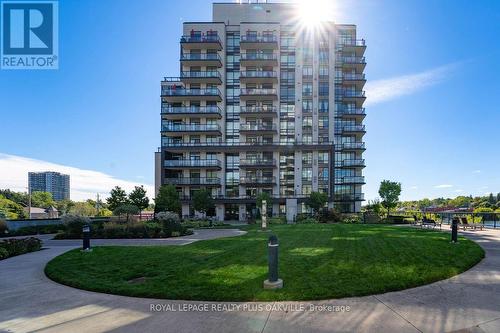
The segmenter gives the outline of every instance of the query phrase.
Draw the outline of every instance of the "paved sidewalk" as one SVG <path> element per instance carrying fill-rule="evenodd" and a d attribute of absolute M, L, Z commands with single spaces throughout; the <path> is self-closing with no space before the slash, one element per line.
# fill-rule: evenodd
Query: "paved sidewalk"
<path fill-rule="evenodd" d="M 72 248 L 71 246 L 51 245 L 48 249 L 0 261 L 0 332 L 27 332 L 31 331 L 54 332 L 386 332 L 500 332 L 500 231 L 485 230 L 474 232 L 461 232 L 479 243 L 486 251 L 486 258 L 472 269 L 453 278 L 425 286 L 381 295 L 334 300 L 306 302 L 240 303 L 187 302 L 136 298 L 102 294 L 75 289 L 55 283 L 44 276 L 43 268 L 50 259 Z M 350 312 L 308 311 L 310 303 L 316 306 L 327 305 L 350 306 Z M 205 306 L 211 310 L 213 306 L 247 306 L 245 311 L 203 311 Z M 155 312 L 150 310 L 152 305 L 165 306 L 164 311 Z M 198 306 L 198 311 L 185 311 L 187 306 Z M 301 311 L 300 306 L 304 306 L 306 311 Z"/>

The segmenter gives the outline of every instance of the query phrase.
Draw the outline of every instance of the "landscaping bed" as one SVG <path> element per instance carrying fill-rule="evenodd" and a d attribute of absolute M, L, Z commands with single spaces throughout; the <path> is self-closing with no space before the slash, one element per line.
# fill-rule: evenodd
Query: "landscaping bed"
<path fill-rule="evenodd" d="M 40 250 L 42 247 L 42 242 L 38 238 L 30 237 L 28 238 L 18 239 L 14 238 L 2 240 L 0 242 L 0 260 L 19 255 Z"/>
<path fill-rule="evenodd" d="M 244 236 L 203 241 L 183 246 L 143 247 L 95 247 L 91 253 L 82 253 L 76 249 L 55 258 L 47 264 L 45 272 L 53 280 L 74 287 L 101 292 L 132 296 L 173 299 L 227 301 L 258 301 L 326 299 L 375 294 L 409 288 L 448 278 L 469 269 L 484 257 L 483 249 L 473 242 L 461 237 L 458 244 L 451 244 L 449 233 L 381 225 L 335 224 L 297 224 L 293 225 L 271 225 L 272 232 L 263 232 L 256 226 L 243 227 L 249 232 Z M 279 255 L 279 275 L 284 281 L 283 289 L 271 291 L 262 289 L 262 283 L 267 277 L 267 241 L 270 234 L 276 234 L 280 242 Z"/>

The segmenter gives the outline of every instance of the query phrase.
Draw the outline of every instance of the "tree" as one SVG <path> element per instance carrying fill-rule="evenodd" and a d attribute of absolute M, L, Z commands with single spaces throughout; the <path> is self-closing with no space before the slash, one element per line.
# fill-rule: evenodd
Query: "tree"
<path fill-rule="evenodd" d="M 117 186 L 110 191 L 110 195 L 111 196 L 106 199 L 108 206 L 109 209 L 113 211 L 119 206 L 128 203 L 128 199 L 126 193 L 121 187 Z"/>
<path fill-rule="evenodd" d="M 388 180 L 383 180 L 380 185 L 379 194 L 382 200 L 381 204 L 387 209 L 387 216 L 389 216 L 390 209 L 396 207 L 397 203 L 399 200 L 399 196 L 401 193 L 401 183 L 397 182 L 393 182 Z"/>
<path fill-rule="evenodd" d="M 11 189 L 6 189 L 4 190 L 0 190 L 0 195 L 2 195 L 7 199 L 12 201 L 22 206 L 27 207 L 29 202 L 29 197 L 28 193 L 24 192 L 16 192 L 9 190 Z"/>
<path fill-rule="evenodd" d="M 66 200 L 62 200 L 55 203 L 55 206 L 61 215 L 65 215 L 69 213 L 74 206 L 75 204 L 75 202 L 68 200 L 64 199 Z"/>
<path fill-rule="evenodd" d="M 311 193 L 308 198 L 307 197 L 306 203 L 309 207 L 313 209 L 314 213 L 318 216 L 320 209 L 324 207 L 328 200 L 328 196 L 326 193 L 322 192 L 311 192 Z"/>
<path fill-rule="evenodd" d="M 90 217 L 88 216 L 96 216 L 97 214 L 97 209 L 90 203 L 85 201 L 83 202 L 75 202 L 69 210 L 69 212 L 67 212 L 71 215 L 82 216 Z"/>
<path fill-rule="evenodd" d="M 207 212 L 214 209 L 215 208 L 215 204 L 210 192 L 206 189 L 202 189 L 195 192 L 194 191 L 193 198 L 193 207 L 195 211 L 198 211 L 202 213 L 206 216 Z"/>
<path fill-rule="evenodd" d="M 496 203 L 496 199 L 493 194 L 494 193 L 490 193 L 488 198 L 488 202 L 492 205 L 495 205 Z"/>
<path fill-rule="evenodd" d="M 15 202 L 11 200 L 7 199 L 2 195 L 0 195 L 0 214 L 9 219 L 16 219 L 23 218 L 27 217 L 24 210 L 22 206 Z"/>
<path fill-rule="evenodd" d="M 129 198 L 130 203 L 131 203 L 139 208 L 140 212 L 139 211 L 140 217 L 141 219 L 142 217 L 142 211 L 147 208 L 148 208 L 149 204 L 149 199 L 146 195 L 146 191 L 142 185 L 140 186 L 135 186 L 134 190 L 130 193 L 128 198 Z"/>
<path fill-rule="evenodd" d="M 31 201 L 32 207 L 48 208 L 55 205 L 55 203 L 52 197 L 52 193 L 47 192 L 35 191 L 37 192 L 32 192 L 31 197 Z"/>
<path fill-rule="evenodd" d="M 181 211 L 181 205 L 179 195 L 174 185 L 162 185 L 159 190 L 159 192 L 155 199 L 155 213 L 167 211 L 174 212 L 180 215 Z"/>
<path fill-rule="evenodd" d="M 127 224 L 129 222 L 129 218 L 131 215 L 135 215 L 139 213 L 140 211 L 139 207 L 129 203 L 125 203 L 117 207 L 113 212 L 114 215 L 119 216 L 126 215 L 126 220 Z"/>

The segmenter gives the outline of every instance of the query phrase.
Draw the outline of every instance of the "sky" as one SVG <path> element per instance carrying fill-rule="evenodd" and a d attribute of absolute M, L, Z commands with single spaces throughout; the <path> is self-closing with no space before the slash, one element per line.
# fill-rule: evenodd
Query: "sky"
<path fill-rule="evenodd" d="M 97 191 L 104 197 L 115 184 L 129 189 L 143 183 L 151 195 L 154 181 L 154 152 L 160 144 L 160 82 L 163 77 L 179 75 L 179 42 L 183 21 L 211 21 L 211 1 L 194 0 L 178 1 L 146 0 L 139 1 L 97 0 L 76 1 L 62 0 L 59 4 L 59 70 L 0 70 L 0 188 L 24 189 L 27 185 L 27 171 L 55 170 L 71 173 L 72 199 L 94 198 Z M 402 200 L 500 192 L 500 108 L 495 100 L 500 90 L 500 45 L 497 41 L 500 30 L 500 2 L 493 0 L 476 1 L 458 0 L 424 1 L 370 0 L 358 1 L 334 0 L 330 17 L 336 22 L 357 24 L 358 38 L 364 38 L 367 44 L 366 127 L 365 177 L 367 183 L 364 188 L 366 199 L 376 199 L 380 180 L 387 179 L 402 182 Z"/>

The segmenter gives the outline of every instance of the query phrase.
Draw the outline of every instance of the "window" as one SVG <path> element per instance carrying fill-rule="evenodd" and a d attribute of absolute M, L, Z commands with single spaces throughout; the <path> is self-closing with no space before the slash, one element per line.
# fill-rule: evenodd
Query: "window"
<path fill-rule="evenodd" d="M 319 112 L 321 113 L 325 113 L 329 111 L 329 103 L 328 99 L 319 99 Z"/>
<path fill-rule="evenodd" d="M 305 112 L 312 112 L 313 105 L 313 101 L 309 99 L 306 99 L 302 101 L 302 111 Z"/>
<path fill-rule="evenodd" d="M 329 89 L 329 87 L 328 82 L 320 82 L 319 85 L 319 94 L 320 96 L 324 96 L 328 95 Z"/>
<path fill-rule="evenodd" d="M 312 96 L 312 87 L 313 87 L 312 83 L 304 83 L 303 86 L 302 90 L 303 96 Z"/>
<path fill-rule="evenodd" d="M 304 66 L 302 70 L 302 73 L 303 77 L 312 77 L 313 75 L 313 67 L 311 66 Z"/>

